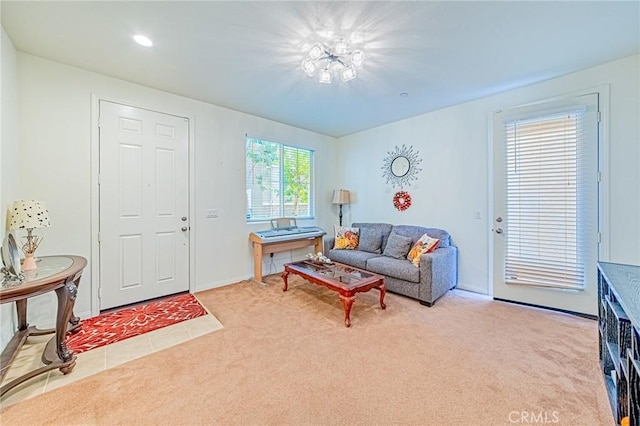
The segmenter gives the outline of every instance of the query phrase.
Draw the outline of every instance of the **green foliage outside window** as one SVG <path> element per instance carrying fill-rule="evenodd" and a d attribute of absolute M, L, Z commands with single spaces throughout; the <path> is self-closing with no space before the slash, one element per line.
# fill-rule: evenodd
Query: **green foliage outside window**
<path fill-rule="evenodd" d="M 310 151 L 297 149 L 288 147 L 284 147 L 284 176 L 285 202 L 294 202 L 293 214 L 297 217 L 300 213 L 299 208 L 301 203 L 308 203 L 309 199 L 310 181 Z"/>
<path fill-rule="evenodd" d="M 254 221 L 266 220 L 277 217 L 288 217 L 309 218 L 313 217 L 313 205 L 312 201 L 313 185 L 313 151 L 247 137 L 246 142 L 246 159 L 247 173 L 246 178 L 247 200 L 247 221 Z"/>

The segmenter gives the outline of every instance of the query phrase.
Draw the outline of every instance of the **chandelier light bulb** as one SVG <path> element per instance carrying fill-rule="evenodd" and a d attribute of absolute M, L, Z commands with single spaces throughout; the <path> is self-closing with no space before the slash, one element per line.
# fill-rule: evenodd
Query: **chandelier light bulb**
<path fill-rule="evenodd" d="M 332 80 L 332 73 L 329 69 L 325 69 L 320 72 L 319 77 L 319 82 L 322 83 L 327 84 L 331 84 Z"/>
<path fill-rule="evenodd" d="M 356 71 L 353 67 L 349 66 L 347 66 L 342 70 L 341 75 L 343 81 L 345 82 L 354 79 L 357 75 Z"/>
<path fill-rule="evenodd" d="M 334 51 L 334 55 L 344 55 L 347 53 L 348 47 L 346 43 L 342 40 L 340 40 L 335 44 Z"/>
<path fill-rule="evenodd" d="M 310 77 L 311 77 L 316 73 L 317 69 L 314 61 L 310 59 L 304 59 L 302 62 L 301 66 L 304 72 Z"/>
<path fill-rule="evenodd" d="M 320 58 L 325 51 L 324 46 L 320 43 L 315 43 L 317 44 L 313 45 L 309 52 L 309 57 L 314 60 Z"/>
<path fill-rule="evenodd" d="M 364 52 L 360 50 L 355 50 L 352 54 L 351 60 L 353 65 L 357 67 L 361 67 L 363 65 L 364 61 Z"/>

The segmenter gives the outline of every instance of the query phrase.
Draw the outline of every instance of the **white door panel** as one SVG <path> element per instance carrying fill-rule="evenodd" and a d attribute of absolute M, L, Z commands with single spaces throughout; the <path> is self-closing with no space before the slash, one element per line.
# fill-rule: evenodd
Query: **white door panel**
<path fill-rule="evenodd" d="M 597 176 L 598 140 L 598 94 L 589 94 L 542 105 L 535 105 L 494 113 L 493 134 L 493 192 L 494 196 L 493 239 L 493 298 L 525 303 L 592 315 L 597 315 L 596 263 L 598 254 Z M 586 142 L 580 146 L 576 155 L 578 166 L 577 176 L 566 177 L 567 185 L 573 185 L 576 178 L 579 195 L 577 213 L 575 207 L 568 213 L 564 213 L 562 206 L 575 206 L 573 199 L 558 198 L 546 179 L 556 179 L 557 168 L 554 162 L 561 147 L 545 139 L 539 141 L 526 161 L 523 152 L 532 146 L 524 142 L 518 146 L 519 152 L 514 153 L 513 145 L 507 150 L 506 139 L 514 136 L 505 135 L 505 122 L 515 118 L 526 120 L 540 115 L 540 111 L 552 114 L 566 110 L 569 105 L 578 105 L 584 109 L 584 120 L 580 122 L 580 131 Z M 544 257 L 554 252 L 554 245 L 565 242 L 557 240 L 575 232 L 578 236 L 575 257 L 584 264 L 583 288 L 567 288 L 562 288 L 563 273 L 568 277 L 574 273 L 569 269 L 563 270 L 555 269 L 555 260 L 547 261 Z M 509 250 L 509 245 L 525 251 L 515 268 L 522 271 L 520 277 L 507 274 L 507 252 L 512 253 L 517 249 Z M 532 203 L 553 203 L 551 208 L 546 207 L 540 211 L 551 211 L 544 217 L 530 215 Z M 557 223 L 558 214 L 562 223 L 569 223 L 576 217 L 576 228 L 567 227 L 560 233 L 547 232 Z M 521 279 L 528 274 L 530 268 L 541 280 Z M 579 204 L 588 199 L 588 209 L 582 209 Z M 525 140 L 532 137 L 524 132 L 517 136 Z M 544 225 L 539 228 L 529 228 L 536 221 Z M 513 218 L 509 218 L 509 211 L 518 212 Z M 514 173 L 514 163 L 519 170 Z M 535 265 L 528 264 L 528 257 Z M 510 164 L 506 155 L 511 156 Z M 509 190 L 512 195 L 507 199 Z"/>
<path fill-rule="evenodd" d="M 189 286 L 188 158 L 188 121 L 183 118 L 100 100 L 100 264 L 101 310 L 188 290 Z"/>

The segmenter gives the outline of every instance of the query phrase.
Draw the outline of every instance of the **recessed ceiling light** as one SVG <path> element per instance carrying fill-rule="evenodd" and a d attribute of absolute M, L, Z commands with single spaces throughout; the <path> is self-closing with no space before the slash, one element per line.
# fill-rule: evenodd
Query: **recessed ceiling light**
<path fill-rule="evenodd" d="M 141 45 L 147 47 L 151 47 L 153 44 L 153 42 L 147 37 L 143 35 L 134 35 L 133 37 L 136 42 Z"/>
<path fill-rule="evenodd" d="M 403 92 L 399 94 L 400 97 L 405 98 L 409 96 L 408 92 Z"/>

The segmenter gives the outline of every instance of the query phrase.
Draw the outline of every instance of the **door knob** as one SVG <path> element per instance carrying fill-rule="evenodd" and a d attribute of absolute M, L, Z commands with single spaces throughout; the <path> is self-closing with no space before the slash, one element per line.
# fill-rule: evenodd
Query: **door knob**
<path fill-rule="evenodd" d="M 502 234 L 503 233 L 503 229 L 502 228 L 498 228 L 494 231 L 498 234 Z"/>
<path fill-rule="evenodd" d="M 188 227 L 185 226 L 180 229 L 184 232 L 186 232 L 188 229 Z"/>
<path fill-rule="evenodd" d="M 503 218 L 502 220 L 502 217 L 497 217 L 496 220 L 496 222 L 502 222 Z"/>
<path fill-rule="evenodd" d="M 187 220 L 187 217 L 185 216 L 184 216 L 180 219 L 184 222 L 188 221 Z"/>

